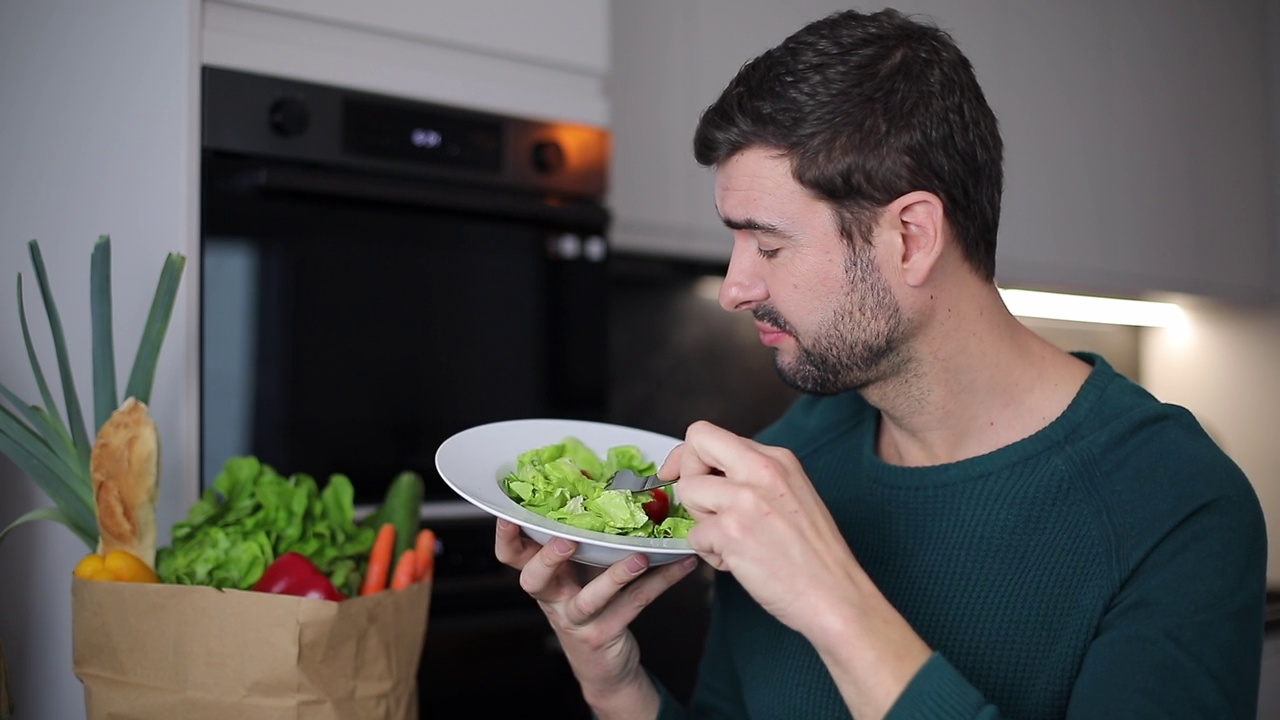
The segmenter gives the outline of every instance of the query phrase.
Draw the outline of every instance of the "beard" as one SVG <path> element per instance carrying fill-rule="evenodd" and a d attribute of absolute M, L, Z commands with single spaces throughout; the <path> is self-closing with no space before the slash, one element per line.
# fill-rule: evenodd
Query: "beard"
<path fill-rule="evenodd" d="M 851 389 L 859 389 L 889 377 L 906 366 L 905 351 L 908 325 L 902 309 L 876 264 L 870 247 L 860 244 L 846 255 L 845 270 L 848 286 L 847 291 L 819 321 L 814 330 L 801 336 L 772 305 L 759 305 L 751 311 L 756 320 L 788 333 L 796 341 L 795 357 L 785 359 L 781 350 L 775 349 L 775 368 L 783 382 L 801 392 L 820 395 L 831 395 Z"/>

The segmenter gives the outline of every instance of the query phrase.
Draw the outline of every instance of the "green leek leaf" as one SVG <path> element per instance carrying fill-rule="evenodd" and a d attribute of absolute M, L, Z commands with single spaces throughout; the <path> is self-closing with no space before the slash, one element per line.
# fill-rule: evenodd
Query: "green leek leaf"
<path fill-rule="evenodd" d="M 168 327 L 185 263 L 185 256 L 171 252 L 166 259 L 138 349 L 124 397 L 133 397 L 144 403 L 148 403 L 154 380 L 159 353 Z"/>
<path fill-rule="evenodd" d="M 111 260 L 109 235 L 101 235 L 95 245 L 91 256 L 90 297 L 92 332 L 92 350 L 94 405 L 94 436 L 118 407 L 113 332 L 111 284 Z"/>
<path fill-rule="evenodd" d="M 58 507 L 45 507 L 30 511 L 14 521 L 0 531 L 0 542 L 12 530 L 21 524 L 37 520 L 48 520 L 60 523 L 68 527 L 88 545 L 92 548 L 96 548 L 97 540 L 84 534 L 82 530 L 76 527 L 65 514 Z"/>
<path fill-rule="evenodd" d="M 43 428 L 42 433 L 51 438 L 57 438 L 48 440 L 51 447 L 66 459 L 67 463 L 76 471 L 76 476 L 86 488 L 91 488 L 91 483 L 88 465 L 80 463 L 78 454 L 75 449 L 73 440 L 61 424 L 54 421 L 44 409 L 37 406 L 30 407 L 40 419 L 41 423 L 36 427 Z"/>
<path fill-rule="evenodd" d="M 0 441 L 9 441 L 22 449 L 33 460 L 39 463 L 58 478 L 60 486 L 65 488 L 90 506 L 94 505 L 93 493 L 89 485 L 79 482 L 76 470 L 54 451 L 44 440 L 6 408 L 0 406 Z"/>
<path fill-rule="evenodd" d="M 49 322 L 58 363 L 67 412 L 67 422 L 78 453 L 82 456 L 84 463 L 88 465 L 91 442 L 86 432 L 80 404 L 76 390 L 69 356 L 62 325 L 38 243 L 34 238 L 28 243 Z"/>
<path fill-rule="evenodd" d="M 62 419 L 43 373 L 32 341 L 25 310 L 22 276 L 19 272 L 17 280 L 17 299 L 21 326 L 28 356 L 43 401 L 50 414 L 62 425 Z"/>
<path fill-rule="evenodd" d="M 29 448 L 9 434 L 9 427 L 0 432 L 0 451 L 28 474 L 68 517 L 70 526 L 82 539 L 93 538 L 91 549 L 96 549 L 97 523 L 91 492 L 80 492 L 79 486 L 47 465 L 39 451 Z M 0 423 L 13 416 L 6 410 L 0 408 Z M 36 443 L 42 442 L 37 438 Z"/>
<path fill-rule="evenodd" d="M 88 487 L 87 477 L 79 463 L 79 459 L 71 439 L 61 424 L 55 422 L 43 408 L 26 404 L 14 393 L 2 384 L 0 384 L 0 392 L 23 416 L 29 425 L 39 433 L 51 450 L 59 456 L 76 475 L 78 479 L 85 480 Z"/>

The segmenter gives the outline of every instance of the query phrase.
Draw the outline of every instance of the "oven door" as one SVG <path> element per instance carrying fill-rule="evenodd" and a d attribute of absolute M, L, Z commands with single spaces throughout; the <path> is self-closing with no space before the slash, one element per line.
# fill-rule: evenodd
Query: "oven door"
<path fill-rule="evenodd" d="M 606 213 L 598 204 L 555 205 L 535 196 L 258 160 L 206 153 L 202 212 L 201 455 L 203 487 L 209 486 L 227 458 L 250 453 L 284 473 L 303 472 L 322 480 L 337 472 L 351 477 L 359 506 L 379 503 L 391 479 L 404 469 L 420 473 L 426 481 L 427 506 L 437 509 L 466 505 L 434 473 L 434 452 L 447 436 L 477 424 L 519 417 L 603 418 L 607 400 Z"/>
<path fill-rule="evenodd" d="M 442 703 L 490 710 L 527 704 L 519 698 L 483 694 L 522 664 L 521 677 L 569 701 L 558 703 L 560 717 L 571 718 L 576 686 L 538 606 L 519 587 L 517 574 L 493 558 L 493 519 L 459 499 L 434 469 L 434 452 L 449 435 L 478 424 L 520 417 L 605 418 L 607 395 L 606 212 L 598 205 L 556 203 L 531 195 L 209 151 L 203 162 L 201 330 L 202 486 L 208 488 L 228 457 L 253 454 L 282 473 L 307 473 L 322 483 L 337 472 L 351 478 L 361 513 L 381 502 L 389 482 L 402 470 L 417 471 L 427 483 L 422 518 L 441 540 L 419 691 L 425 712 L 438 713 Z"/>

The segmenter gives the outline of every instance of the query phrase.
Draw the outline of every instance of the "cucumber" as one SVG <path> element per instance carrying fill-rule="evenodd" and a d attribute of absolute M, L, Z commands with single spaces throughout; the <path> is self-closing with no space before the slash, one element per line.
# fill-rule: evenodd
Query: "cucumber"
<path fill-rule="evenodd" d="M 417 533 L 421 526 L 420 509 L 424 499 L 425 489 L 423 478 L 415 472 L 405 471 L 397 475 L 388 487 L 383 504 L 366 520 L 379 526 L 386 521 L 392 523 L 396 529 L 394 558 L 399 558 L 404 551 L 414 546 Z"/>

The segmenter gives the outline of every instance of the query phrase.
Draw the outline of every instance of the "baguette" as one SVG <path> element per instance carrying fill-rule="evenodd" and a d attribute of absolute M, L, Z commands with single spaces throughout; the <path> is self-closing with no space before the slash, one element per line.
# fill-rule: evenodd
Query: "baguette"
<path fill-rule="evenodd" d="M 156 506 L 159 470 L 159 446 L 157 430 L 145 404 L 130 397 L 115 411 L 99 430 L 91 451 L 90 468 L 99 532 L 98 553 L 103 554 L 118 549 L 129 552 L 154 569 L 156 550 Z"/>

